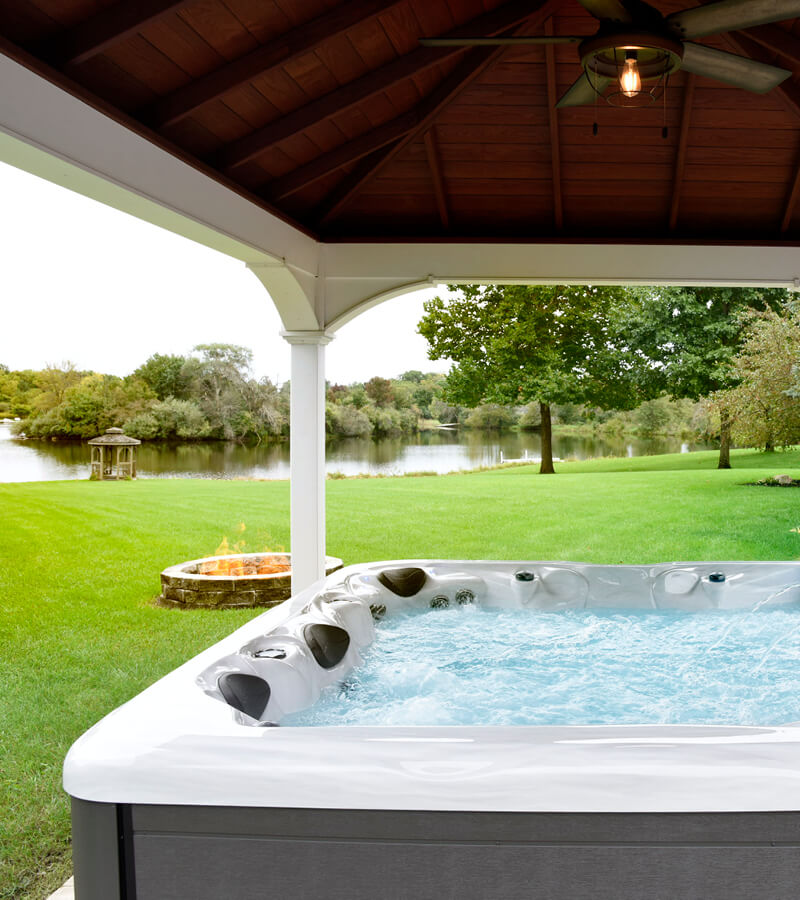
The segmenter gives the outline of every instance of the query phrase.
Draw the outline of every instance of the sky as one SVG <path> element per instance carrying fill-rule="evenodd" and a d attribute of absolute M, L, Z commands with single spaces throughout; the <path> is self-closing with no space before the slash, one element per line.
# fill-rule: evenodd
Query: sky
<path fill-rule="evenodd" d="M 243 263 L 0 162 L 0 362 L 12 369 L 39 369 L 69 360 L 79 369 L 118 375 L 129 374 L 152 354 L 188 354 L 196 344 L 216 342 L 240 344 L 254 351 L 253 373 L 279 383 L 289 379 L 290 348 L 280 336 L 281 322 L 268 294 Z M 416 331 L 424 300 L 437 294 L 437 289 L 427 289 L 389 300 L 344 326 L 327 348 L 326 374 L 329 381 L 347 384 L 374 376 L 393 377 L 411 369 L 446 372 L 450 364 L 427 359 L 427 343 Z"/>

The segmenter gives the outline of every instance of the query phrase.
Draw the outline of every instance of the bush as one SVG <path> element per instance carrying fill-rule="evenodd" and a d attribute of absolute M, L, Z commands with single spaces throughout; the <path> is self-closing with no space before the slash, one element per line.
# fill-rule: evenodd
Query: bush
<path fill-rule="evenodd" d="M 390 407 L 376 407 L 371 405 L 364 408 L 363 412 L 368 416 L 372 426 L 372 435 L 377 438 L 384 437 L 395 437 L 416 432 L 418 428 L 418 418 L 416 412 L 412 410 L 400 410 Z"/>
<path fill-rule="evenodd" d="M 195 402 L 170 398 L 152 405 L 150 410 L 126 422 L 125 429 L 130 435 L 142 439 L 200 439 L 208 436 L 210 432 L 210 425 Z"/>
<path fill-rule="evenodd" d="M 500 430 L 510 427 L 515 424 L 515 417 L 513 408 L 494 404 L 485 404 L 475 408 L 466 419 L 465 425 L 471 428 Z"/>
<path fill-rule="evenodd" d="M 364 411 L 350 405 L 344 405 L 328 404 L 326 410 L 326 430 L 331 436 L 352 437 L 359 437 L 368 436 L 372 430 L 372 423 Z"/>
<path fill-rule="evenodd" d="M 669 431 L 669 427 L 673 418 L 668 399 L 664 396 L 643 403 L 634 411 L 633 416 L 638 432 L 644 435 L 663 434 Z"/>

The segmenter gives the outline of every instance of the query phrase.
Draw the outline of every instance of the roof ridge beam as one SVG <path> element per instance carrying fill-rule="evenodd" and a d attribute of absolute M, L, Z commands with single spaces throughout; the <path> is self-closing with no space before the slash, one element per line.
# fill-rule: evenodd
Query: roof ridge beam
<path fill-rule="evenodd" d="M 55 65 L 66 68 L 77 65 L 99 54 L 112 45 L 139 31 L 142 27 L 168 13 L 188 4 L 192 0 L 124 0 L 106 8 L 88 19 L 52 37 L 36 48 L 35 53 Z"/>
<path fill-rule="evenodd" d="M 464 51 L 463 47 L 428 48 L 420 47 L 340 87 L 246 136 L 231 143 L 218 152 L 217 159 L 220 167 L 227 171 L 247 162 L 281 141 L 334 116 L 371 97 Z M 531 14 L 530 0 L 513 0 L 446 33 L 443 37 L 463 37 L 476 30 L 488 36 L 493 36 L 526 20 Z"/>
<path fill-rule="evenodd" d="M 254 50 L 216 69 L 161 98 L 142 111 L 142 118 L 157 129 L 176 123 L 199 108 L 252 79 L 316 49 L 321 43 L 344 32 L 355 25 L 374 17 L 398 4 L 404 0 L 349 0 L 314 19 L 288 31 Z"/>
<path fill-rule="evenodd" d="M 410 143 L 427 130 L 434 118 L 480 75 L 484 70 L 505 52 L 506 46 L 494 47 L 478 47 L 470 50 L 463 60 L 439 86 L 421 102 L 417 109 L 419 122 L 383 154 L 379 156 L 375 165 L 371 169 L 357 170 L 348 177 L 347 189 L 335 192 L 336 199 L 321 213 L 320 226 L 331 220 L 358 190 L 369 180 L 375 176 Z M 561 0 L 541 0 L 537 6 L 531 8 L 526 24 L 536 27 L 543 24 L 558 8 Z"/>

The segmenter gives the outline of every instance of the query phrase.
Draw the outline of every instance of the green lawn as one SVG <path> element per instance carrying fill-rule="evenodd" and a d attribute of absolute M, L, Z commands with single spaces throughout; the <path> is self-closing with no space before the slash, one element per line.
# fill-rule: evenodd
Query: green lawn
<path fill-rule="evenodd" d="M 40 900 L 68 874 L 69 805 L 60 788 L 60 766 L 68 745 L 96 720 L 190 656 L 243 623 L 253 612 L 179 612 L 153 607 L 160 569 L 177 562 L 212 553 L 224 534 L 234 540 L 238 523 L 246 522 L 250 548 L 257 549 L 266 541 L 289 547 L 288 483 L 190 480 L 153 480 L 128 483 L 64 482 L 0 485 L 0 898 Z M 535 467 L 517 467 L 471 474 L 436 477 L 334 480 L 328 483 L 328 551 L 350 562 L 410 557 L 554 559 L 617 563 L 715 559 L 796 559 L 800 551 L 800 490 L 743 486 L 770 472 L 800 473 L 800 451 L 772 454 L 734 453 L 734 470 L 717 472 L 715 453 L 560 464 L 558 477 L 535 476 Z"/>

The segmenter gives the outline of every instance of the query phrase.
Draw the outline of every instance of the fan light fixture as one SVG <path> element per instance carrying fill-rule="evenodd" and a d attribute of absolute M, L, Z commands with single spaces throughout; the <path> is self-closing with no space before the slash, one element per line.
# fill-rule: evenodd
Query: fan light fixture
<path fill-rule="evenodd" d="M 623 95 L 629 98 L 633 98 L 641 91 L 642 83 L 638 67 L 637 50 L 627 50 L 626 57 L 622 73 L 620 74 L 619 81 Z"/>
<path fill-rule="evenodd" d="M 693 38 L 711 36 L 800 17 L 800 0 L 716 0 L 664 16 L 644 0 L 577 0 L 600 25 L 590 38 L 580 35 L 506 35 L 466 37 L 452 36 L 419 39 L 422 45 L 431 47 L 506 46 L 578 44 L 582 73 L 557 102 L 557 108 L 588 106 L 601 98 L 613 106 L 634 107 L 647 106 L 665 95 L 669 76 L 678 69 L 758 94 L 764 94 L 792 76 L 793 71 L 694 42 Z M 668 136 L 665 101 L 662 137 Z M 592 132 L 597 135 L 598 127 L 595 121 Z"/>
<path fill-rule="evenodd" d="M 683 47 L 681 42 L 669 36 L 642 34 L 610 30 L 581 42 L 580 49 L 581 63 L 588 81 L 595 93 L 611 105 L 625 107 L 639 107 L 646 106 L 663 96 L 670 74 L 680 67 L 683 56 Z M 606 90 L 609 85 L 615 85 L 610 91 Z"/>

